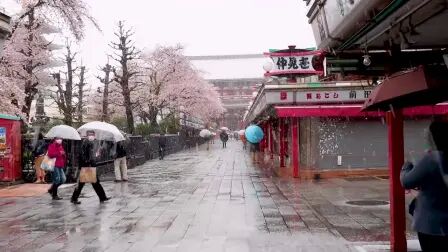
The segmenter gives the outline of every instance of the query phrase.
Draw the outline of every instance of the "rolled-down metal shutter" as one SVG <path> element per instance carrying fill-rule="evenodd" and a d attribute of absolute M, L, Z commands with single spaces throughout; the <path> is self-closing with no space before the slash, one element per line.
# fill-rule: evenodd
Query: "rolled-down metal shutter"
<path fill-rule="evenodd" d="M 388 142 L 387 141 L 387 125 L 381 120 L 354 120 L 322 119 L 317 130 L 319 139 L 318 144 L 317 167 L 320 169 L 345 169 L 378 168 L 383 168 L 387 167 Z M 430 122 L 429 120 L 407 120 L 404 127 L 405 145 L 405 158 L 411 155 L 416 161 L 420 157 L 427 146 L 426 141 L 425 132 Z"/>

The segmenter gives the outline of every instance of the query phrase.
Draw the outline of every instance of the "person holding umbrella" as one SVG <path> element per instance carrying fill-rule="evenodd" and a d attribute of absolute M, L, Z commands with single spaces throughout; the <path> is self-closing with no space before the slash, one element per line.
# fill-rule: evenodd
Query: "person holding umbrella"
<path fill-rule="evenodd" d="M 53 200 L 58 200 L 63 199 L 58 196 L 58 188 L 66 181 L 66 177 L 63 169 L 65 168 L 67 158 L 65 150 L 63 146 L 63 139 L 70 140 L 81 140 L 81 139 L 77 131 L 73 128 L 69 126 L 65 125 L 57 125 L 50 129 L 48 133 L 44 136 L 47 138 L 53 138 L 53 140 L 48 147 L 47 154 L 46 156 L 51 159 L 54 159 L 54 166 L 51 170 L 52 174 L 52 185 L 48 191 L 52 196 Z M 44 159 L 42 162 L 44 162 L 45 158 Z"/>
<path fill-rule="evenodd" d="M 79 161 L 80 170 L 84 168 L 91 168 L 96 166 L 95 160 L 100 154 L 94 150 L 95 131 L 91 130 L 87 130 L 87 139 L 84 139 L 81 146 L 81 151 Z M 101 203 L 108 201 L 110 198 L 106 196 L 105 192 L 100 182 L 98 175 L 96 173 L 96 182 L 91 183 L 95 191 L 98 196 Z M 85 184 L 86 183 L 80 180 L 77 185 L 75 189 L 71 198 L 71 202 L 74 204 L 79 204 L 81 203 L 78 199 Z"/>
<path fill-rule="evenodd" d="M 245 131 L 245 136 L 247 140 L 251 145 L 250 150 L 253 154 L 253 159 L 254 163 L 258 163 L 257 157 L 260 149 L 259 144 L 264 137 L 264 135 L 263 131 L 259 126 L 255 125 L 250 125 Z"/>
<path fill-rule="evenodd" d="M 55 137 L 52 142 L 48 147 L 47 156 L 52 159 L 55 159 L 54 168 L 52 172 L 52 184 L 48 191 L 48 192 L 52 197 L 53 200 L 61 200 L 62 198 L 58 196 L 58 190 L 59 186 L 63 184 L 66 180 L 65 174 L 63 170 L 66 164 L 66 153 L 62 144 L 63 140 L 61 137 Z"/>
<path fill-rule="evenodd" d="M 220 138 L 222 142 L 223 146 L 223 148 L 226 148 L 226 144 L 229 139 L 229 137 L 225 130 L 222 130 L 220 134 Z"/>

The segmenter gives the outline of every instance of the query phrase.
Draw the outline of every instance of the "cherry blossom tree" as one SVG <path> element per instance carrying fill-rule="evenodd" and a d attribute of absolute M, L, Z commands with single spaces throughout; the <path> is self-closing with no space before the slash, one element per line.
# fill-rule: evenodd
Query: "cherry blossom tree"
<path fill-rule="evenodd" d="M 21 101 L 23 101 L 24 95 L 21 83 L 16 81 L 18 79 L 8 77 L 0 71 L 1 76 L 0 79 L 0 112 L 3 113 L 21 116 L 22 115 L 21 110 Z"/>
<path fill-rule="evenodd" d="M 43 19 L 31 12 L 29 16 L 28 22 L 19 25 L 11 36 L 6 42 L 3 56 L 1 60 L 1 66 L 4 70 L 5 74 L 11 79 L 15 79 L 15 82 L 25 95 L 23 97 L 24 101 L 21 103 L 22 107 L 22 111 L 27 118 L 30 112 L 31 104 L 38 91 L 39 80 L 45 69 L 45 65 L 49 63 L 51 54 L 48 49 L 50 44 L 43 35 L 48 30 L 49 26 Z"/>
<path fill-rule="evenodd" d="M 28 118 L 30 113 L 31 105 L 40 87 L 43 83 L 39 77 L 48 75 L 48 73 L 44 73 L 51 59 L 51 43 L 45 39 L 44 34 L 53 33 L 67 28 L 74 37 L 78 40 L 83 39 L 86 21 L 93 23 L 98 28 L 96 22 L 89 14 L 88 8 L 84 1 L 80 0 L 18 0 L 22 7 L 21 12 L 12 17 L 12 31 L 8 40 L 5 44 L 4 55 L 1 60 L 1 67 L 6 69 L 7 77 L 17 79 L 17 82 L 22 82 L 18 87 L 22 89 L 24 94 L 21 104 L 23 114 Z"/>
<path fill-rule="evenodd" d="M 163 115 L 168 112 L 168 114 L 179 112 L 182 106 L 183 112 L 208 120 L 215 115 L 223 112 L 223 107 L 216 92 L 211 85 L 202 78 L 200 74 L 183 54 L 183 48 L 178 45 L 176 46 L 158 47 L 152 52 L 146 54 L 143 58 L 145 63 L 146 77 L 145 86 L 140 93 L 141 94 L 139 114 L 150 122 L 154 127 L 158 115 Z"/>
<path fill-rule="evenodd" d="M 22 6 L 22 11 L 14 18 L 16 22 L 13 26 L 12 33 L 24 23 L 26 24 L 30 21 L 30 17 L 38 15 L 48 22 L 50 20 L 61 28 L 68 28 L 71 33 L 77 40 L 81 40 L 84 36 L 85 27 L 87 22 L 92 23 L 99 31 L 100 29 L 96 21 L 89 13 L 89 9 L 85 1 L 81 0 L 17 0 Z"/>

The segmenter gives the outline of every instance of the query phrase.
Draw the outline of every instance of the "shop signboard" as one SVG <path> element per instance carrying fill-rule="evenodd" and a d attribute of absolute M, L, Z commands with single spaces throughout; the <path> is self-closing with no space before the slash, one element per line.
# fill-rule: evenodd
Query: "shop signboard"
<path fill-rule="evenodd" d="M 308 91 L 301 91 L 297 92 L 296 102 L 299 103 L 357 103 L 364 102 L 370 95 L 373 89 L 365 89 L 363 90 L 330 90 Z"/>
<path fill-rule="evenodd" d="M 323 51 L 303 51 L 301 52 L 280 52 L 266 53 L 263 55 L 270 57 L 272 61 L 272 70 L 268 71 L 264 76 L 273 76 L 296 75 L 322 75 L 324 71 L 323 70 Z"/>

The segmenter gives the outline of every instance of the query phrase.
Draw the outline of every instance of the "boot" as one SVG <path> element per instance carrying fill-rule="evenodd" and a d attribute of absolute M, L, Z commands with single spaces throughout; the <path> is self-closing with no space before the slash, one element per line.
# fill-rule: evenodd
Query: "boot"
<path fill-rule="evenodd" d="M 59 197 L 57 193 L 59 185 L 56 185 L 52 186 L 52 191 L 51 189 L 52 195 L 52 199 L 55 200 L 61 200 L 64 198 Z"/>
<path fill-rule="evenodd" d="M 74 205 L 78 205 L 82 203 L 80 201 L 76 199 L 76 200 L 72 198 L 71 201 L 71 203 L 76 204 Z"/>

